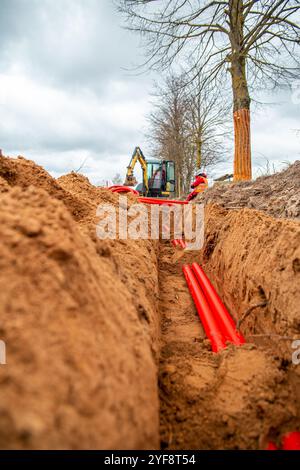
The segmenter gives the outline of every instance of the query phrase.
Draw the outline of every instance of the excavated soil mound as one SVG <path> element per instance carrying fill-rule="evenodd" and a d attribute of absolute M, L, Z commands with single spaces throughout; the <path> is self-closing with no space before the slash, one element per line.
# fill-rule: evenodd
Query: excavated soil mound
<path fill-rule="evenodd" d="M 0 266 L 0 338 L 6 342 L 8 363 L 0 368 L 0 448 L 93 448 L 124 449 L 157 448 L 159 440 L 157 379 L 158 322 L 156 306 L 158 294 L 156 259 L 156 245 L 149 241 L 141 241 L 133 246 L 128 240 L 99 240 L 95 234 L 95 203 L 108 202 L 117 205 L 117 196 L 91 186 L 86 178 L 71 174 L 64 178 L 61 184 L 37 166 L 23 159 L 13 160 L 1 157 L 0 164 Z"/>
<path fill-rule="evenodd" d="M 9 187 L 9 185 L 7 181 L 3 178 L 0 175 L 0 192 L 4 192 L 8 191 Z"/>
<path fill-rule="evenodd" d="M 101 188 L 93 186 L 89 181 L 87 177 L 73 172 L 69 174 L 61 176 L 56 180 L 60 187 L 89 206 L 93 207 L 93 210 L 98 204 L 102 203 L 113 204 L 113 205 L 117 204 L 117 199 L 116 195 L 106 189 Z M 94 209 L 92 214 L 95 215 Z"/>
<path fill-rule="evenodd" d="M 95 228 L 99 219 L 96 215 L 98 205 L 113 205 L 116 209 L 117 216 L 119 212 L 119 199 L 117 195 L 112 193 L 106 189 L 94 187 L 86 177 L 73 173 L 61 177 L 57 181 L 70 194 L 93 207 L 88 217 L 79 221 L 79 229 L 91 239 L 98 254 L 108 260 L 117 272 L 119 277 L 131 294 L 131 302 L 136 308 L 139 317 L 145 328 L 145 333 L 151 336 L 149 342 L 155 358 L 157 361 L 159 346 L 159 317 L 157 312 L 158 292 L 158 285 L 157 262 L 158 242 L 150 240 L 142 240 L 118 239 L 118 232 L 116 240 L 98 240 Z M 136 202 L 136 198 L 132 195 L 126 195 L 128 208 Z"/>
<path fill-rule="evenodd" d="M 228 183 L 216 183 L 204 193 L 197 197 L 197 202 L 211 203 L 217 203 L 222 207 L 235 209 L 247 207 L 263 211 L 275 217 L 283 217 L 300 219 L 300 161 L 297 161 L 290 166 L 286 170 L 271 176 L 261 177 L 252 182 Z"/>
<path fill-rule="evenodd" d="M 89 205 L 83 203 L 80 199 L 73 196 L 66 190 L 40 166 L 36 165 L 33 161 L 28 160 L 20 156 L 17 159 L 0 156 L 0 177 L 2 182 L 4 179 L 9 186 L 19 186 L 25 189 L 30 186 L 34 186 L 38 188 L 43 189 L 51 196 L 63 202 L 64 204 L 74 217 L 77 220 L 87 216 L 90 209 Z M 3 191 L 3 183 L 0 182 L 0 191 Z"/>

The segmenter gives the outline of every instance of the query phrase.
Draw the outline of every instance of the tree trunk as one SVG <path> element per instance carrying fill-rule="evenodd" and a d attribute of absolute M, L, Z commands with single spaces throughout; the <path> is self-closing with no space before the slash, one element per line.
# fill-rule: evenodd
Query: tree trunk
<path fill-rule="evenodd" d="M 251 180 L 252 176 L 251 161 L 250 108 L 250 98 L 247 81 L 246 72 L 246 60 L 243 54 L 243 39 L 244 29 L 243 6 L 243 0 L 230 0 L 230 9 L 229 11 L 230 19 L 231 39 L 232 51 L 230 59 L 231 63 L 231 69 L 233 97 L 234 107 L 233 111 L 235 143 L 234 162 L 234 181 Z"/>
<path fill-rule="evenodd" d="M 238 58 L 232 62 L 232 81 L 234 104 L 234 115 L 233 113 L 234 123 L 235 149 L 234 156 L 234 180 L 236 181 L 251 180 L 252 176 L 251 161 L 251 144 L 250 121 L 250 98 L 247 86 L 245 60 L 242 58 Z"/>
<path fill-rule="evenodd" d="M 250 110 L 246 108 L 238 110 L 234 112 L 234 129 L 235 141 L 234 164 L 234 181 L 243 181 L 252 179 L 251 156 L 251 148 L 250 125 Z"/>
<path fill-rule="evenodd" d="M 177 172 L 177 186 L 176 197 L 181 197 L 181 182 L 182 184 L 181 177 L 181 173 L 179 172 Z"/>
<path fill-rule="evenodd" d="M 176 179 L 175 187 L 175 193 L 176 197 L 180 197 L 181 193 L 181 161 L 179 157 L 178 159 L 178 155 L 176 152 L 175 161 L 175 181 Z"/>
<path fill-rule="evenodd" d="M 200 136 L 198 136 L 197 143 L 197 169 L 199 169 L 201 168 L 202 160 L 202 141 Z"/>

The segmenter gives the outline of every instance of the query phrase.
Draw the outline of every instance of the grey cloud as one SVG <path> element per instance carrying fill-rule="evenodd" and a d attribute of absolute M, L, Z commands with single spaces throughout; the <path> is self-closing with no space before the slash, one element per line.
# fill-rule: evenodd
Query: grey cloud
<path fill-rule="evenodd" d="M 52 172 L 66 171 L 79 154 L 88 154 L 93 161 L 110 162 L 107 166 L 110 178 L 114 170 L 111 166 L 112 161 L 119 164 L 120 155 L 129 155 L 135 144 L 143 142 L 143 114 L 146 110 L 148 91 L 151 87 L 151 77 L 134 76 L 123 69 L 128 66 L 138 57 L 137 39 L 119 27 L 120 19 L 113 8 L 113 2 L 106 0 L 1 0 L 0 31 L 0 104 L 2 116 L 0 124 L 0 148 L 11 154 L 24 154 L 31 158 L 32 154 Z"/>
<path fill-rule="evenodd" d="M 12 57 L 34 76 L 38 76 L 45 82 L 68 87 L 77 88 L 84 87 L 99 91 L 106 87 L 107 81 L 113 78 L 129 78 L 124 69 L 138 56 L 137 39 L 121 28 L 112 2 L 103 0 L 1 0 L 0 31 L 0 38 L 2 46 L 1 62 L 2 70 L 10 67 Z M 147 81 L 143 76 L 142 81 Z M 135 76 L 130 80 L 136 80 Z"/>

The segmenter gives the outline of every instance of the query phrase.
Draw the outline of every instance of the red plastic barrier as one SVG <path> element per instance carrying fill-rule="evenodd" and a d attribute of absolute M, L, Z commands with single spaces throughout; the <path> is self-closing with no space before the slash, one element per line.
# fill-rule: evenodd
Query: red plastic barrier
<path fill-rule="evenodd" d="M 207 336 L 211 342 L 213 352 L 218 352 L 226 347 L 226 342 L 223 336 L 219 326 L 213 314 L 194 274 L 191 267 L 188 265 L 184 265 L 183 270 L 187 283 L 198 312 L 200 318 Z"/>
<path fill-rule="evenodd" d="M 245 343 L 245 339 L 242 334 L 237 331 L 234 321 L 230 315 L 226 308 L 222 302 L 215 289 L 201 267 L 197 263 L 193 263 L 192 268 L 204 294 L 220 326 L 222 333 L 226 339 L 236 345 L 241 345 Z"/>
<path fill-rule="evenodd" d="M 291 432 L 283 436 L 282 442 L 282 446 L 283 450 L 300 450 L 300 432 Z"/>
<path fill-rule="evenodd" d="M 172 240 L 172 243 L 174 247 L 178 246 L 179 242 L 179 240 Z"/>

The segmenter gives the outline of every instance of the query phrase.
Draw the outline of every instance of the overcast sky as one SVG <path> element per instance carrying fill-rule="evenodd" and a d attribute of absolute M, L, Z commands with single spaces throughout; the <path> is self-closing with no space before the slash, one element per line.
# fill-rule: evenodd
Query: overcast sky
<path fill-rule="evenodd" d="M 122 19 L 116 11 L 112 0 L 0 0 L 0 145 L 5 155 L 16 156 L 20 154 L 41 164 L 54 176 L 78 169 L 82 162 L 87 159 L 82 172 L 96 184 L 113 177 L 117 172 L 123 175 L 134 147 L 139 144 L 148 156 L 145 135 L 147 123 L 145 117 L 151 108 L 152 75 L 148 73 L 138 77 L 124 70 L 141 60 L 142 52 L 139 48 L 139 38 L 121 27 Z M 276 104 L 265 106 L 253 114 L 253 128 L 252 133 L 254 166 L 257 174 L 266 157 L 279 168 L 283 161 L 300 159 L 300 137 L 295 130 L 300 128 L 300 93 L 294 92 L 294 100 L 290 90 L 263 99 Z M 215 169 L 214 174 L 219 175 L 232 170 L 232 158 L 229 154 L 228 162 Z"/>

